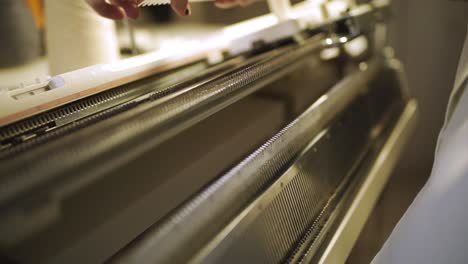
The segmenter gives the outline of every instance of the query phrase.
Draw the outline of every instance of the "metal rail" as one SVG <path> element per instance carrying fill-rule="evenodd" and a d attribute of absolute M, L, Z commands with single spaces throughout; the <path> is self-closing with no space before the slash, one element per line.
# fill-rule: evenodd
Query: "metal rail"
<path fill-rule="evenodd" d="M 360 71 L 348 76 L 322 97 L 300 116 L 293 121 L 270 140 L 240 163 L 181 208 L 161 224 L 148 231 L 134 246 L 130 248 L 116 259 L 117 262 L 126 263 L 138 263 L 143 260 L 153 263 L 162 263 L 183 262 L 190 258 L 200 249 L 196 246 L 209 242 L 224 225 L 232 219 L 256 197 L 291 161 L 314 138 L 326 127 L 328 123 L 351 104 L 358 96 L 366 91 L 367 85 L 377 74 L 382 67 L 381 59 L 374 59 L 364 71 Z M 181 248 L 188 249 L 180 253 Z"/>
<path fill-rule="evenodd" d="M 321 50 L 323 38 L 318 35 L 303 45 L 276 49 L 261 55 L 253 61 L 247 62 L 243 67 L 234 69 L 211 81 L 195 87 L 188 87 L 168 96 L 146 102 L 116 115 L 49 142 L 4 160 L 0 164 L 0 210 L 3 216 L 0 222 L 0 231 L 5 234 L 3 243 L 8 244 L 11 238 L 6 234 L 13 232 L 20 232 L 19 226 L 40 225 L 31 229 L 36 230 L 43 228 L 51 219 L 41 223 L 20 223 L 26 213 L 37 213 L 57 207 L 60 201 L 119 165 L 131 160 L 195 123 L 226 107 L 301 66 L 305 62 L 315 56 Z M 42 208 L 38 212 L 33 209 Z M 28 198 L 35 197 L 34 201 Z M 16 237 L 17 233 L 10 236 Z"/>

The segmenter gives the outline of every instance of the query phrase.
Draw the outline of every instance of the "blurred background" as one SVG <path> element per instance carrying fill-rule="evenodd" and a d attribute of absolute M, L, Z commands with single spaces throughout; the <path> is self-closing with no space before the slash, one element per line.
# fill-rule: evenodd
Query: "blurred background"
<path fill-rule="evenodd" d="M 389 26 L 389 45 L 395 48 L 396 56 L 404 63 L 411 92 L 418 99 L 420 107 L 420 117 L 417 129 L 405 151 L 400 161 L 348 260 L 348 263 L 369 263 L 391 232 L 393 228 L 430 175 L 438 133 L 442 125 L 446 107 L 453 84 L 460 54 L 467 31 L 468 17 L 468 5 L 466 1 L 432 0 L 392 0 L 393 18 Z M 13 78 L 12 82 L 32 74 L 47 75 L 47 67 L 43 60 L 46 49 L 43 44 L 43 20 L 35 13 L 40 13 L 40 6 L 35 6 L 34 1 L 12 1 L 2 0 L 2 7 L 0 11 L 0 31 L 15 32 L 17 34 L 6 34 L 0 44 L 0 78 L 4 84 L 9 82 L 5 78 Z M 185 18 L 177 18 L 168 6 L 149 9 L 145 10 L 142 20 L 131 22 L 136 24 L 146 21 L 157 23 L 160 27 L 151 29 L 163 37 L 168 22 L 176 20 L 178 25 L 190 24 L 195 35 L 204 34 L 225 24 L 229 24 L 266 13 L 268 8 L 265 2 L 259 2 L 248 8 L 238 8 L 230 10 L 219 10 L 210 3 L 192 5 L 192 16 Z M 128 56 L 130 47 L 125 31 L 125 25 L 121 21 L 117 25 L 121 45 L 120 52 L 123 56 Z M 19 77 L 11 74 L 11 67 L 22 67 L 31 61 L 35 65 L 31 71 L 23 71 L 23 75 Z M 140 52 L 158 48 L 158 46 L 152 46 L 155 42 L 151 40 L 146 41 L 142 40 L 137 43 L 148 43 Z M 210 23 L 211 27 L 196 28 L 197 23 Z M 31 16 L 24 7 L 27 2 L 35 15 Z M 170 32 L 176 39 L 182 36 Z"/>

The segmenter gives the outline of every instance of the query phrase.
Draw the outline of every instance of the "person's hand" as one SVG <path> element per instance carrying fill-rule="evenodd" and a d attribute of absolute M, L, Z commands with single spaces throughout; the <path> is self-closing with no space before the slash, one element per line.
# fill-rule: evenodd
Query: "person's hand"
<path fill-rule="evenodd" d="M 85 0 L 98 14 L 104 17 L 112 19 L 122 19 L 126 16 L 134 19 L 138 17 L 139 13 L 138 8 L 138 4 L 141 0 L 108 0 L 110 1 L 102 0 Z"/>
<path fill-rule="evenodd" d="M 122 19 L 126 16 L 135 20 L 139 15 L 138 4 L 143 0 L 85 0 L 97 13 L 104 17 L 117 20 Z M 181 16 L 185 16 L 190 15 L 190 9 L 188 4 L 188 0 L 171 0 L 171 6 L 176 13 Z"/>
<path fill-rule="evenodd" d="M 143 0 L 85 0 L 97 13 L 104 17 L 112 19 L 122 19 L 126 16 L 135 19 L 139 16 L 138 4 Z M 187 16 L 191 14 L 190 8 L 187 0 L 171 0 L 171 7 L 178 15 L 183 16 Z M 215 5 L 221 8 L 230 8 L 236 6 L 246 6 L 255 1 L 256 0 L 215 0 Z"/>

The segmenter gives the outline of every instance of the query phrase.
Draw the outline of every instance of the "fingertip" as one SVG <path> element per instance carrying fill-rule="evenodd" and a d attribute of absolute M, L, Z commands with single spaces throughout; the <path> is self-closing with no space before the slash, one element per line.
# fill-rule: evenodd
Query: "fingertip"
<path fill-rule="evenodd" d="M 93 9 L 100 15 L 106 18 L 117 20 L 119 20 L 123 19 L 125 15 L 123 10 L 118 7 L 109 4 L 105 2 L 97 1 L 88 1 Z"/>
<path fill-rule="evenodd" d="M 126 16 L 132 19 L 137 19 L 139 15 L 139 10 L 138 6 L 136 2 L 127 2 L 121 1 L 121 2 L 120 6 L 124 9 Z"/>
<path fill-rule="evenodd" d="M 137 19 L 139 16 L 139 9 L 137 8 L 133 8 L 135 9 L 125 10 L 127 16 L 132 19 Z"/>
<path fill-rule="evenodd" d="M 103 15 L 101 16 L 103 16 L 110 19 L 117 20 L 122 20 L 125 16 L 124 11 L 118 8 L 116 8 L 116 9 L 110 12 Z"/>
<path fill-rule="evenodd" d="M 174 11 L 180 16 L 185 16 L 190 15 L 190 8 L 188 4 L 188 0 L 171 0 L 171 6 Z"/>
<path fill-rule="evenodd" d="M 191 9 L 190 5 L 188 5 L 185 11 L 185 15 L 188 16 L 192 15 L 191 14 Z"/>

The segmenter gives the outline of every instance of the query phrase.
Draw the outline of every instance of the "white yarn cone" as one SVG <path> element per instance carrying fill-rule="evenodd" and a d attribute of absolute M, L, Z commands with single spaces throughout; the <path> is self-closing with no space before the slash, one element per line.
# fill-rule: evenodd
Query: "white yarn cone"
<path fill-rule="evenodd" d="M 290 0 L 267 0 L 271 13 L 275 14 L 279 21 L 281 21 L 289 19 L 289 14 L 291 7 L 291 5 Z"/>
<path fill-rule="evenodd" d="M 96 64 L 113 62 L 119 60 L 119 52 L 114 21 L 101 17 L 82 0 L 45 0 L 46 32 L 46 43 L 48 55 L 50 75 L 55 75 Z"/>

